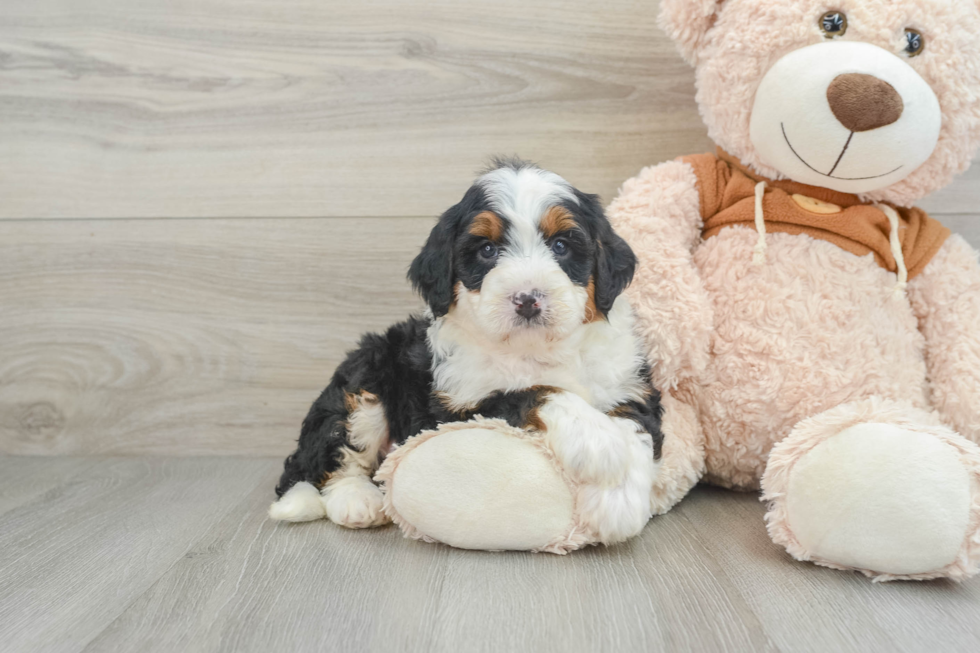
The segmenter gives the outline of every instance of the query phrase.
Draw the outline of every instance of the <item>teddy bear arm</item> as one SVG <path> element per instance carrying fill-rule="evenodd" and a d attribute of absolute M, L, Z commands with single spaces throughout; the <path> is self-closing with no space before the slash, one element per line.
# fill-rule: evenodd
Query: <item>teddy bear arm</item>
<path fill-rule="evenodd" d="M 976 253 L 961 236 L 954 235 L 949 238 L 922 273 L 910 281 L 908 289 L 911 302 L 926 342 L 925 355 L 932 402 L 947 423 L 972 441 L 980 443 L 980 269 Z"/>
<path fill-rule="evenodd" d="M 648 349 L 647 354 L 653 365 L 653 384 L 665 391 L 675 388 L 682 379 L 696 377 L 707 365 L 713 316 L 710 299 L 694 261 L 694 252 L 701 239 L 702 221 L 697 178 L 691 164 L 679 161 L 671 161 L 647 168 L 623 185 L 619 195 L 608 207 L 608 216 L 619 234 L 632 246 L 639 260 L 632 284 L 627 292 L 638 318 L 638 324 Z"/>

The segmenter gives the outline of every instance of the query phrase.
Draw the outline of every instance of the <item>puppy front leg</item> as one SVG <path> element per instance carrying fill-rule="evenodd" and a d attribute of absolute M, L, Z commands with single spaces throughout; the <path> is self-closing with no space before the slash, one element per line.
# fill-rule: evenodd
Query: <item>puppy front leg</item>
<path fill-rule="evenodd" d="M 540 430 L 544 432 L 547 440 L 567 471 L 579 482 L 600 485 L 612 485 L 618 483 L 626 473 L 631 453 L 628 437 L 636 431 L 617 424 L 608 416 L 598 411 L 576 393 L 559 391 L 545 398 L 537 412 L 540 423 Z"/>
<path fill-rule="evenodd" d="M 579 484 L 577 501 L 580 518 L 595 530 L 600 541 L 606 544 L 620 542 L 640 532 L 652 514 L 650 495 L 656 477 L 661 437 L 659 429 L 659 413 L 657 408 L 655 424 L 650 419 L 652 434 L 643 428 L 642 405 L 631 402 L 616 410 L 625 416 L 603 414 L 576 394 L 561 392 L 548 396 L 538 412 L 547 441 L 565 468 Z"/>

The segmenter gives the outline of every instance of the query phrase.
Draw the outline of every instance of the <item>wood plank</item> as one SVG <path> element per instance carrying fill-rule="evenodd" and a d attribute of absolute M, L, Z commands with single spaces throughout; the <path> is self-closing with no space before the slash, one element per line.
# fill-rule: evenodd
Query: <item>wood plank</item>
<path fill-rule="evenodd" d="M 159 2 L 144 0 L 4 0 L 0 10 L 0 217 L 228 217 L 433 215 L 461 193 L 490 154 L 518 154 L 554 168 L 584 189 L 611 199 L 618 185 L 645 165 L 709 147 L 694 101 L 693 73 L 656 26 L 657 4 L 612 0 L 599 7 L 587 0 L 499 1 L 308 0 Z"/>
<path fill-rule="evenodd" d="M 328 650 L 361 651 L 446 651 L 773 650 L 759 624 L 685 519 L 673 514 L 660 518 L 632 543 L 611 548 L 596 548 L 561 557 L 539 554 L 468 552 L 403 539 L 394 527 L 353 533 L 325 522 L 295 525 L 273 524 L 263 516 L 268 495 L 257 491 L 233 511 L 87 647 L 86 651 L 153 650 L 209 651 Z"/>
<path fill-rule="evenodd" d="M 0 13 L 0 218 L 395 216 L 435 214 L 462 191 L 490 155 L 516 153 L 553 168 L 581 187 L 611 200 L 620 184 L 646 165 L 712 148 L 694 102 L 694 75 L 656 25 L 657 3 L 610 0 L 599 7 L 586 0 L 519 1 L 320 0 L 156 2 L 149 0 L 5 0 Z M 980 193 L 980 171 L 975 167 L 950 188 L 924 202 L 935 213 L 975 212 Z"/>
<path fill-rule="evenodd" d="M 6 652 L 79 651 L 189 550 L 215 522 L 261 482 L 267 489 L 272 460 L 232 458 L 219 459 L 203 458 L 175 459 L 98 459 L 90 461 L 89 468 L 57 489 L 0 516 L 0 639 Z"/>
<path fill-rule="evenodd" d="M 269 474 L 263 487 L 259 487 L 217 524 L 170 570 L 87 646 L 87 651 L 159 650 L 164 651 L 228 651 L 433 650 L 433 633 L 428 629 L 435 599 L 439 597 L 449 548 L 406 541 L 394 527 L 360 531 L 346 530 L 324 521 L 301 524 L 271 523 L 265 513 L 276 474 Z"/>
<path fill-rule="evenodd" d="M 437 629 L 441 650 L 526 651 L 767 651 L 776 649 L 704 543 L 679 511 L 654 519 L 639 537 L 614 547 L 597 547 L 578 552 L 566 559 L 526 554 L 501 556 L 455 551 L 448 564 Z M 542 623 L 563 624 L 559 627 L 542 627 Z"/>
<path fill-rule="evenodd" d="M 874 584 L 856 572 L 842 572 L 795 561 L 768 538 L 762 518 L 765 510 L 756 493 L 741 494 L 714 488 L 700 488 L 676 507 L 693 525 L 697 533 L 761 621 L 766 633 L 782 651 L 818 652 L 831 651 L 967 651 L 980 649 L 980 585 L 976 578 L 959 585 L 947 580 Z"/>
<path fill-rule="evenodd" d="M 296 525 L 270 523 L 264 515 L 278 468 L 278 460 L 219 458 L 162 459 L 86 459 L 87 469 L 54 490 L 0 516 L 0 636 L 5 651 L 266 651 L 270 650 L 435 651 L 753 650 L 875 652 L 976 649 L 980 642 L 980 586 L 972 580 L 960 585 L 947 582 L 874 584 L 860 576 L 793 561 L 766 537 L 757 496 L 701 487 L 670 513 L 652 521 L 638 538 L 618 547 L 589 549 L 566 556 L 471 552 L 404 540 L 395 527 L 350 532 L 323 521 Z M 20 459 L 35 474 L 57 473 L 61 459 Z M 0 497 L 17 480 L 0 474 Z"/>
<path fill-rule="evenodd" d="M 206 454 L 285 455 L 292 448 L 302 418 L 342 357 L 364 331 L 382 329 L 421 307 L 403 275 L 434 221 L 430 219 L 359 219 L 134 221 L 0 221 L 0 295 L 4 316 L 0 324 L 0 452 L 22 454 Z"/>
<path fill-rule="evenodd" d="M 0 514 L 7 512 L 67 482 L 91 465 L 85 459 L 74 457 L 53 457 L 37 458 L 17 456 L 0 456 Z"/>
<path fill-rule="evenodd" d="M 364 331 L 379 330 L 421 308 L 403 275 L 434 220 L 427 218 L 351 218 L 325 219 L 0 221 L 0 302 L 5 317 L 0 322 L 0 453 L 49 455 L 154 453 L 164 455 L 242 454 L 283 456 L 290 450 L 308 406 L 329 379 L 335 367 Z M 980 244 L 980 215 L 958 214 L 945 221 L 952 227 L 971 229 L 974 244 Z"/>

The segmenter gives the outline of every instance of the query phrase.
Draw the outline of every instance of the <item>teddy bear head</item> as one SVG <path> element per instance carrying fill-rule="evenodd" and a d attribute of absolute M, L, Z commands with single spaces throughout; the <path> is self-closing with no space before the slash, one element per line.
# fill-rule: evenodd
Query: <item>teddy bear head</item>
<path fill-rule="evenodd" d="M 955 175 L 967 168 L 980 142 L 980 0 L 662 0 L 660 23 L 696 70 L 697 101 L 713 141 L 761 175 L 858 194 L 867 201 L 886 201 L 905 206 L 948 184 Z"/>

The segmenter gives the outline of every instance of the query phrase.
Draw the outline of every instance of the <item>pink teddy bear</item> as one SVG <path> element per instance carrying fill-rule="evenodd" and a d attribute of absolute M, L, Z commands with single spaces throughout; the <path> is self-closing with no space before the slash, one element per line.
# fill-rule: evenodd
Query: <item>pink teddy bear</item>
<path fill-rule="evenodd" d="M 652 166 L 625 183 L 609 210 L 610 220 L 641 258 L 630 293 L 675 428 L 664 458 L 664 468 L 704 470 L 703 481 L 737 489 L 764 491 L 769 535 L 796 558 L 835 568 L 858 570 L 878 580 L 948 577 L 959 580 L 976 573 L 980 562 L 980 268 L 973 248 L 913 205 L 967 168 L 980 140 L 980 8 L 975 0 L 774 0 L 663 0 L 660 22 L 696 70 L 697 102 L 718 151 Z M 687 490 L 699 477 L 691 473 L 672 476 Z"/>

